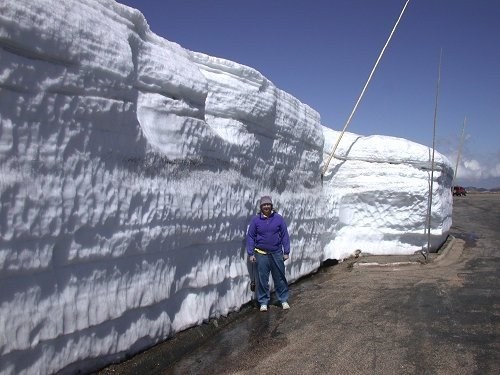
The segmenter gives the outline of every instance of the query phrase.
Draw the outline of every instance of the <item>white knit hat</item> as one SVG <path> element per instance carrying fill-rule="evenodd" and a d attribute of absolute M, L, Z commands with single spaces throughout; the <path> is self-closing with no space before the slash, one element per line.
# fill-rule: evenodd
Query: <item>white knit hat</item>
<path fill-rule="evenodd" d="M 273 205 L 272 200 L 270 196 L 262 196 L 260 199 L 260 206 L 262 206 L 264 204 L 269 204 Z"/>

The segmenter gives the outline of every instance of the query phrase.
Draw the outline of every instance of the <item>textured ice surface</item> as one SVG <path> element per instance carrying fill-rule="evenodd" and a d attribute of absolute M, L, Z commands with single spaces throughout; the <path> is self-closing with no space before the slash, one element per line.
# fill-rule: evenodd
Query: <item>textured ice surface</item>
<path fill-rule="evenodd" d="M 286 269 L 290 282 L 316 270 L 325 258 L 344 259 L 358 249 L 375 254 L 413 253 L 426 245 L 425 228 L 431 165 L 430 148 L 393 137 L 345 135 L 322 182 L 319 174 L 324 157 L 340 134 L 321 125 L 319 113 L 279 88 L 252 67 L 186 50 L 151 33 L 142 13 L 109 0 L 5 0 L 0 3 L 0 371 L 3 375 L 87 371 L 145 348 L 181 330 L 238 309 L 251 298 L 244 240 L 247 224 L 261 195 L 272 194 L 277 210 L 287 219 L 293 249 Z M 451 225 L 450 162 L 437 153 L 433 197 L 432 234 L 433 248 L 443 242 Z"/>

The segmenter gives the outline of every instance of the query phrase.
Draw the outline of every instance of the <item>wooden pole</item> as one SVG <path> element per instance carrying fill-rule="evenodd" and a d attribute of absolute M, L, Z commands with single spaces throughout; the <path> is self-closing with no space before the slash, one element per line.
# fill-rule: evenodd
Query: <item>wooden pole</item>
<path fill-rule="evenodd" d="M 436 90 L 435 109 L 434 113 L 433 136 L 432 146 L 431 169 L 430 187 L 428 203 L 429 201 L 427 217 L 427 232 L 428 230 L 427 247 L 425 253 L 425 257 L 427 260 L 429 256 L 431 237 L 431 227 L 432 205 L 433 186 L 434 170 L 435 145 L 437 117 L 439 98 L 439 90 L 441 74 L 442 48 L 440 54 L 438 72 L 438 77 Z"/>
<path fill-rule="evenodd" d="M 386 48 L 394 33 L 410 0 L 407 0 L 393 28 L 382 50 L 379 55 L 377 60 L 372 70 L 352 111 L 349 117 L 346 122 L 342 131 L 327 160 L 322 169 L 321 176 L 322 178 L 327 170 L 330 162 L 334 155 L 337 147 L 351 120 L 366 90 L 377 67 L 384 53 Z"/>

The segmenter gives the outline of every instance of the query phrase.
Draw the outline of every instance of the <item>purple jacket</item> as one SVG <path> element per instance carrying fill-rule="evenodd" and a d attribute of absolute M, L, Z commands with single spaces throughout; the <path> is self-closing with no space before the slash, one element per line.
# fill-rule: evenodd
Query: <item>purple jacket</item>
<path fill-rule="evenodd" d="M 285 255 L 290 253 L 290 242 L 286 224 L 282 216 L 273 211 L 271 215 L 267 218 L 260 213 L 251 219 L 247 234 L 247 252 L 249 256 L 254 255 L 254 247 L 268 252 L 272 252 L 283 251 Z"/>

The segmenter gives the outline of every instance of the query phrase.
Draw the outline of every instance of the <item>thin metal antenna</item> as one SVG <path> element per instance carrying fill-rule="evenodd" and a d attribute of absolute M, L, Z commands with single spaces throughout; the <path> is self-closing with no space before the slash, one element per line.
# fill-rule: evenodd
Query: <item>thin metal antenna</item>
<path fill-rule="evenodd" d="M 337 147 L 346 129 L 350 123 L 353 116 L 366 90 L 377 67 L 397 27 L 410 0 L 407 0 L 393 28 L 382 50 L 381 51 L 375 64 L 356 103 L 348 119 L 345 124 L 343 129 L 326 162 L 322 169 L 321 176 L 322 178 L 328 168 L 329 164 L 335 153 Z"/>
<path fill-rule="evenodd" d="M 435 147 L 436 129 L 439 98 L 439 90 L 441 75 L 442 50 L 441 48 L 440 53 L 438 72 L 438 77 L 436 90 L 435 109 L 434 113 L 433 136 L 432 148 L 431 167 L 430 190 L 429 192 L 427 220 L 427 229 L 428 233 L 427 246 L 425 253 L 425 257 L 427 261 L 429 256 L 431 237 L 431 222 L 433 186 L 434 169 Z"/>

